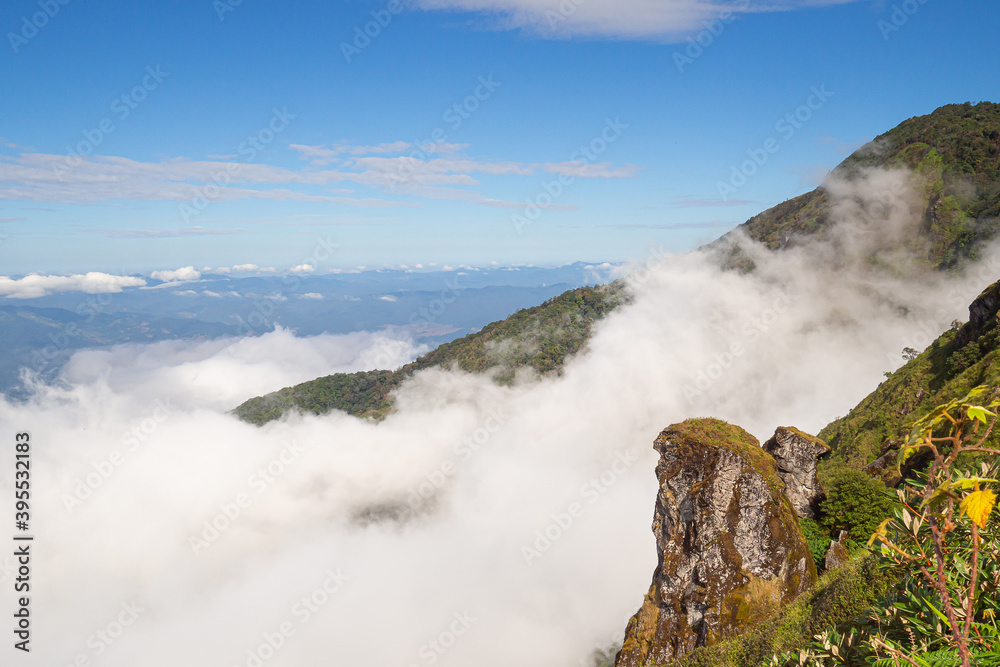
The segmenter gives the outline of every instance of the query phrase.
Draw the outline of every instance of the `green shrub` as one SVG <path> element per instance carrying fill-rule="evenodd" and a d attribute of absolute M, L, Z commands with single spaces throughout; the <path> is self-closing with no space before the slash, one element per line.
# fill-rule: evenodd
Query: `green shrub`
<path fill-rule="evenodd" d="M 872 478 L 863 472 L 845 467 L 829 470 L 823 482 L 828 494 L 820 504 L 821 517 L 818 525 L 831 536 L 837 536 L 842 529 L 848 531 L 848 546 L 856 546 L 867 541 L 883 520 L 892 516 L 897 503 L 894 496 L 881 481 Z"/>
<path fill-rule="evenodd" d="M 804 536 L 817 567 L 817 570 L 822 571 L 825 565 L 825 556 L 830 544 L 831 538 L 830 533 L 824 530 L 816 520 L 805 518 L 800 518 L 799 523 Z"/>

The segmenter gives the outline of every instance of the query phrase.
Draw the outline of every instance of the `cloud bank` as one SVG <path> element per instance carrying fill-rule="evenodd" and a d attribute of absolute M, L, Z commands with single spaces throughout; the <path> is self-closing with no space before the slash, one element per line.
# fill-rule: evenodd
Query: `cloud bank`
<path fill-rule="evenodd" d="M 91 294 L 120 292 L 126 287 L 146 286 L 145 280 L 131 276 L 121 276 L 99 272 L 89 272 L 85 274 L 59 275 L 30 274 L 21 278 L 13 278 L 6 276 L 0 276 L 0 296 L 18 299 L 36 298 L 57 292 L 82 292 Z"/>

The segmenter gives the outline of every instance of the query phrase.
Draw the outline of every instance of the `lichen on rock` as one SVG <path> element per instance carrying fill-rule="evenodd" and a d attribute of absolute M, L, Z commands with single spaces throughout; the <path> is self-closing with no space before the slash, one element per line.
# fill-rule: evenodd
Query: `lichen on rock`
<path fill-rule="evenodd" d="M 715 419 L 694 419 L 666 428 L 653 443 L 661 458 L 656 468 L 660 488 L 656 502 L 652 529 L 656 538 L 659 561 L 643 605 L 628 624 L 623 647 L 616 660 L 617 667 L 638 667 L 649 664 L 664 664 L 699 647 L 711 645 L 763 619 L 812 585 L 816 579 L 816 568 L 773 458 L 761 448 L 758 441 L 743 429 Z"/>

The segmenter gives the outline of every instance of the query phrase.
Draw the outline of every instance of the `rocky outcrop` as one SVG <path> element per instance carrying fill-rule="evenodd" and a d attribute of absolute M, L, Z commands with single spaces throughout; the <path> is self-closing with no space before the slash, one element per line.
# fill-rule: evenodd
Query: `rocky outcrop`
<path fill-rule="evenodd" d="M 713 644 L 764 618 L 811 586 L 816 580 L 816 568 L 772 456 L 764 452 L 755 438 L 738 427 L 713 419 L 696 419 L 677 424 L 663 431 L 653 444 L 661 456 L 656 470 L 660 486 L 652 525 L 660 558 L 642 608 L 631 619 L 615 666 L 626 667 L 666 663 L 701 646 Z"/>
<path fill-rule="evenodd" d="M 824 568 L 828 571 L 840 568 L 847 563 L 850 559 L 849 553 L 846 545 L 847 531 L 841 531 L 838 540 L 831 540 L 831 543 L 825 555 Z"/>
<path fill-rule="evenodd" d="M 830 448 L 819 439 L 792 427 L 779 427 L 762 448 L 775 458 L 779 475 L 786 485 L 786 494 L 799 517 L 816 518 L 819 504 L 825 494 L 817 475 L 817 459 L 831 452 Z"/>
<path fill-rule="evenodd" d="M 1000 306 L 1000 281 L 985 289 L 969 306 L 969 320 L 959 330 L 956 336 L 956 348 L 960 348 L 975 340 L 988 330 L 996 325 Z"/>

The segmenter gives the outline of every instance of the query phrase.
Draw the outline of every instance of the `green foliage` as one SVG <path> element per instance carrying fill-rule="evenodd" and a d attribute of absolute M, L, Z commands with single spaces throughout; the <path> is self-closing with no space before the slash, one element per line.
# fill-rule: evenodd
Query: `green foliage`
<path fill-rule="evenodd" d="M 817 568 L 820 572 L 825 566 L 825 556 L 831 541 L 831 535 L 829 531 L 823 529 L 818 522 L 812 519 L 800 517 L 799 522 L 804 536 Z"/>
<path fill-rule="evenodd" d="M 1000 400 L 994 400 L 984 407 L 975 402 L 986 393 L 986 386 L 974 387 L 965 397 L 943 403 L 916 422 L 898 454 L 897 471 L 919 454 L 925 454 L 926 469 L 904 477 L 898 495 L 901 503 L 893 517 L 880 524 L 868 543 L 880 543 L 878 570 L 897 582 L 865 615 L 846 626 L 834 625 L 815 635 L 809 647 L 777 654 L 771 664 L 783 666 L 867 665 L 968 666 L 1000 664 L 1000 634 L 995 620 L 1000 611 L 1000 531 L 989 521 L 996 497 L 990 487 L 1000 476 L 999 451 L 985 445 L 995 423 Z M 976 471 L 961 468 L 958 463 L 970 453 L 987 453 L 991 458 Z"/>
<path fill-rule="evenodd" d="M 978 344 L 973 341 L 952 354 L 948 361 L 949 367 L 949 373 L 952 375 L 958 375 L 982 359 L 982 353 Z"/>
<path fill-rule="evenodd" d="M 393 390 L 419 370 L 435 367 L 454 367 L 467 372 L 491 372 L 500 384 L 511 383 L 518 369 L 530 369 L 542 375 L 559 373 L 567 358 L 583 349 L 595 323 L 627 299 L 623 283 L 615 282 L 604 286 L 584 287 L 568 291 L 538 306 L 518 311 L 506 319 L 489 324 L 480 331 L 442 345 L 411 363 L 398 369 L 331 375 L 248 400 L 233 410 L 240 419 L 258 425 L 277 419 L 287 412 L 297 410 L 318 415 L 339 409 L 352 415 L 380 419 L 391 411 Z"/>
<path fill-rule="evenodd" d="M 826 498 L 820 502 L 820 526 L 830 536 L 838 536 L 841 530 L 847 530 L 849 543 L 863 543 L 878 527 L 883 520 L 891 516 L 896 503 L 894 498 L 883 483 L 858 470 L 842 467 L 827 472 L 823 480 L 824 487 L 827 491 Z"/>

